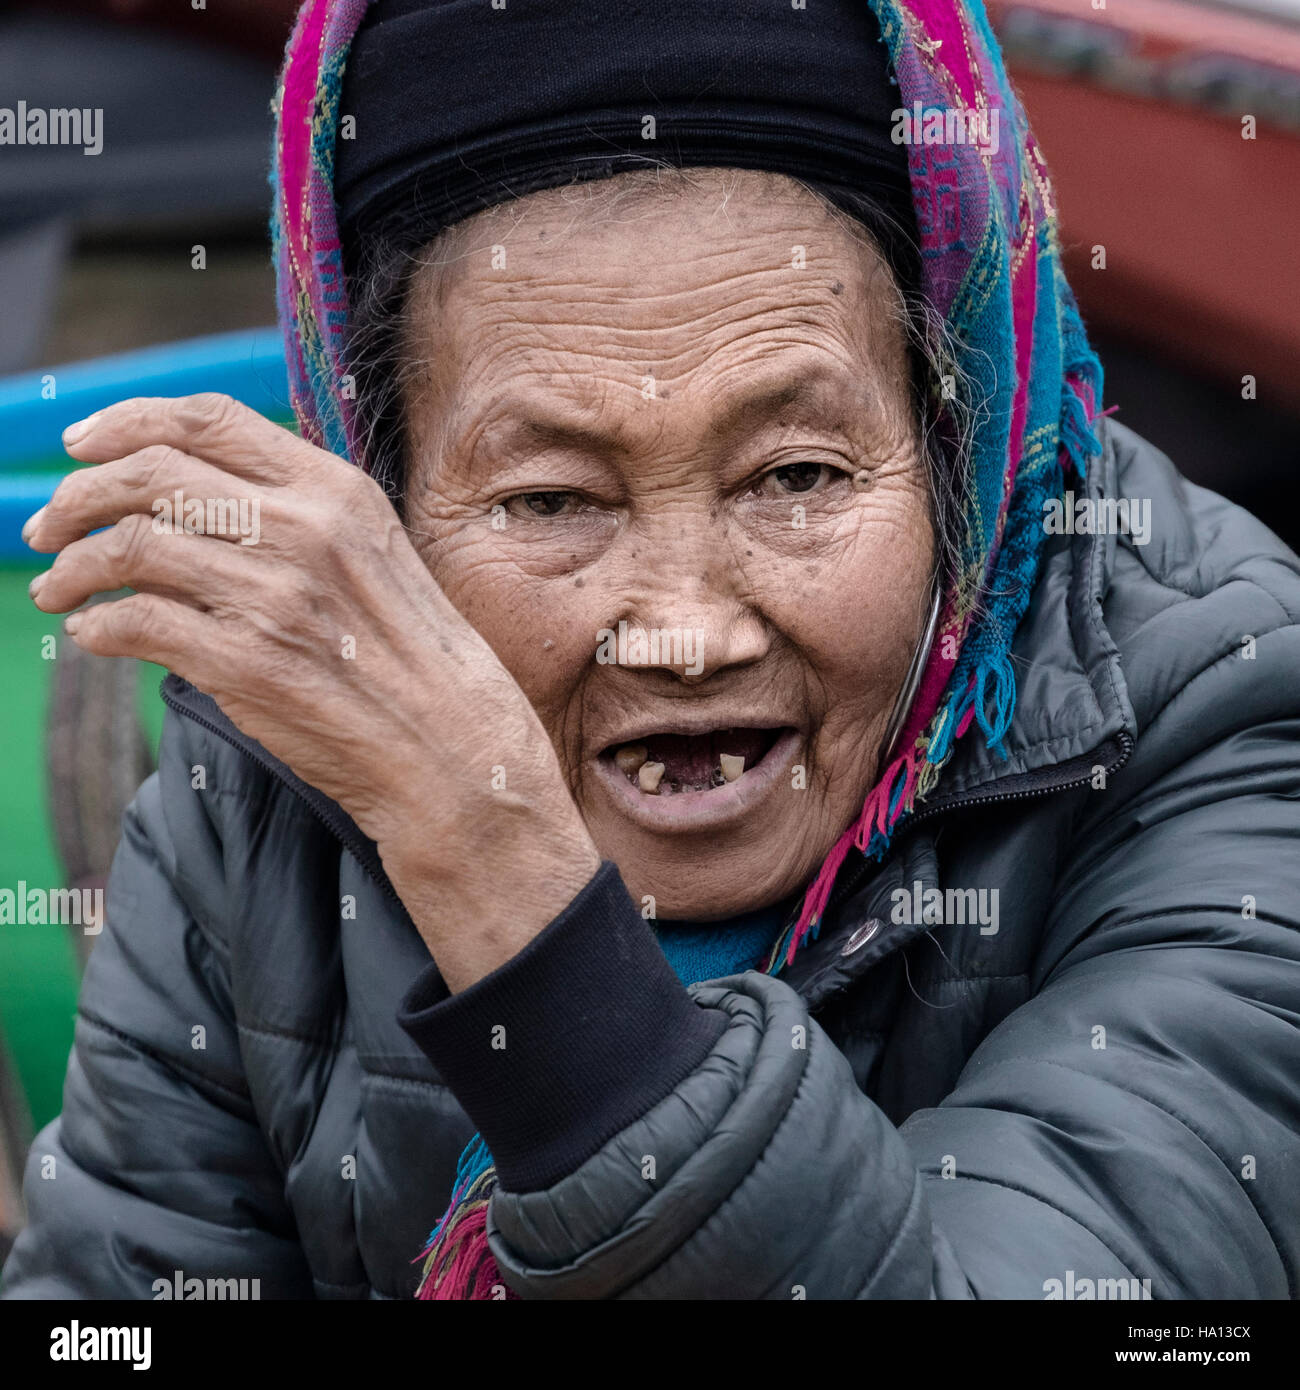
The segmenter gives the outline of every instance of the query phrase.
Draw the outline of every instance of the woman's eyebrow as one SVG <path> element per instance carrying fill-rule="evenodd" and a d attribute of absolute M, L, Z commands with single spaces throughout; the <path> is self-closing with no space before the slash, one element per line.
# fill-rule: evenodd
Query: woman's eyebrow
<path fill-rule="evenodd" d="M 709 424 L 709 434 L 715 437 L 736 433 L 742 428 L 749 432 L 786 410 L 798 411 L 805 421 L 825 425 L 828 411 L 836 405 L 845 404 L 842 379 L 824 369 L 801 373 L 792 381 L 786 371 L 780 380 L 757 384 L 728 398 L 721 412 Z"/>
<path fill-rule="evenodd" d="M 485 425 L 472 429 L 473 442 L 470 449 L 470 458 L 489 449 L 493 452 L 531 449 L 564 448 L 592 453 L 607 453 L 622 446 L 625 442 L 623 430 L 584 423 L 565 414 L 552 414 L 534 401 L 507 397 L 496 402 L 492 419 Z M 472 431 L 468 430 L 461 435 L 462 443 Z"/>
<path fill-rule="evenodd" d="M 793 380 L 789 370 L 725 397 L 721 412 L 706 425 L 708 436 L 718 438 L 742 432 L 752 433 L 784 411 L 798 412 L 801 422 L 842 434 L 836 423 L 847 400 L 848 379 L 832 369 L 822 367 L 801 371 Z M 623 421 L 613 419 L 606 425 L 589 424 L 567 413 L 553 413 L 537 401 L 506 397 L 496 402 L 492 420 L 476 432 L 470 458 L 489 447 L 492 451 L 559 448 L 596 454 L 635 451 L 636 444 Z"/>

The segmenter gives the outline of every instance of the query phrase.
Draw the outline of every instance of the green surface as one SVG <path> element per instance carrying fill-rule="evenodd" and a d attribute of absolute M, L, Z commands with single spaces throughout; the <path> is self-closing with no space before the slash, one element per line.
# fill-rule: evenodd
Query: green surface
<path fill-rule="evenodd" d="M 31 577 L 46 564 L 0 568 L 0 680 L 3 684 L 3 717 L 0 724 L 0 888 L 17 889 L 19 881 L 52 888 L 63 883 L 52 840 L 44 762 L 46 705 L 54 662 L 41 655 L 44 639 L 54 637 L 56 654 L 64 640 L 59 619 L 37 611 L 26 593 Z M 78 984 L 76 954 L 67 928 L 60 925 L 0 925 L 0 1023 L 37 1128 L 58 1113 L 72 1031 Z M 165 708 L 156 693 L 162 671 L 141 665 L 141 712 L 155 749 Z"/>
<path fill-rule="evenodd" d="M 0 887 L 16 889 L 20 879 L 36 885 L 57 885 L 61 878 L 51 843 L 43 757 L 44 714 L 53 663 L 42 658 L 42 644 L 47 634 L 63 640 L 56 620 L 34 608 L 27 595 L 27 584 L 41 566 L 0 569 L 0 678 L 4 685 L 4 718 L 0 725 L 0 751 L 5 775 L 0 780 Z M 0 1021 L 37 1127 L 58 1111 L 76 1000 L 77 975 L 73 947 L 66 927 L 45 925 L 0 925 Z"/>
<path fill-rule="evenodd" d="M 44 557 L 29 564 L 0 564 L 0 888 L 16 890 L 20 881 L 40 887 L 63 887 L 62 871 L 53 845 L 45 771 L 45 721 L 53 664 L 42 655 L 43 640 L 53 636 L 56 650 L 64 640 L 60 619 L 39 612 L 26 594 L 30 579 L 52 561 Z M 33 1124 L 37 1129 L 61 1110 L 62 1086 L 72 1039 L 80 970 L 69 930 L 63 925 L 0 925 L 0 1028 L 30 1109 Z M 140 662 L 140 714 L 155 753 L 166 709 L 157 692 L 164 670 Z M 52 483 L 77 464 L 60 453 L 22 460 L 22 472 L 49 471 Z M 275 422 L 297 430 L 290 417 L 272 417 Z"/>

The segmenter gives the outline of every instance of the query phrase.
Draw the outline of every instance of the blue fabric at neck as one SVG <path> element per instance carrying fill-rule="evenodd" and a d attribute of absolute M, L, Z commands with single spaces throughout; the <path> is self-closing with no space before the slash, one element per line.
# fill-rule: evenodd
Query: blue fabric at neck
<path fill-rule="evenodd" d="M 674 921 L 656 921 L 652 923 L 659 944 L 674 971 L 684 985 L 720 978 L 762 966 L 779 935 L 789 909 L 787 902 L 714 922 Z"/>

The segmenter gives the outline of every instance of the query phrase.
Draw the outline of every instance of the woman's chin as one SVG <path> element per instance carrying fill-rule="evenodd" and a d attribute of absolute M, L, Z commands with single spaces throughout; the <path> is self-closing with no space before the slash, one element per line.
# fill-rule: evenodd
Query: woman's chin
<path fill-rule="evenodd" d="M 818 865 L 807 857 L 793 858 L 760 842 L 753 845 L 739 845 L 729 852 L 722 849 L 686 863 L 665 854 L 641 856 L 631 852 L 602 852 L 603 857 L 615 860 L 631 896 L 648 919 L 699 921 L 719 921 L 781 903 L 803 886 Z"/>

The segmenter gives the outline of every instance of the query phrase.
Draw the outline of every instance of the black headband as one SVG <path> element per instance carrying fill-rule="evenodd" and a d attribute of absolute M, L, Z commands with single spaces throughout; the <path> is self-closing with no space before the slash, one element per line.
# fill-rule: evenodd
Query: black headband
<path fill-rule="evenodd" d="M 338 113 L 356 124 L 338 140 L 334 186 L 345 256 L 353 263 L 372 234 L 390 240 L 421 239 L 483 208 L 541 189 L 644 167 L 648 158 L 676 165 L 715 165 L 781 172 L 811 183 L 872 226 L 905 285 L 913 281 L 915 230 L 905 147 L 889 138 L 898 97 L 875 18 L 864 0 L 815 0 L 798 10 L 787 0 L 509 0 L 498 10 L 487 0 L 374 0 L 351 46 Z M 654 138 L 643 138 L 647 117 L 654 117 Z"/>

